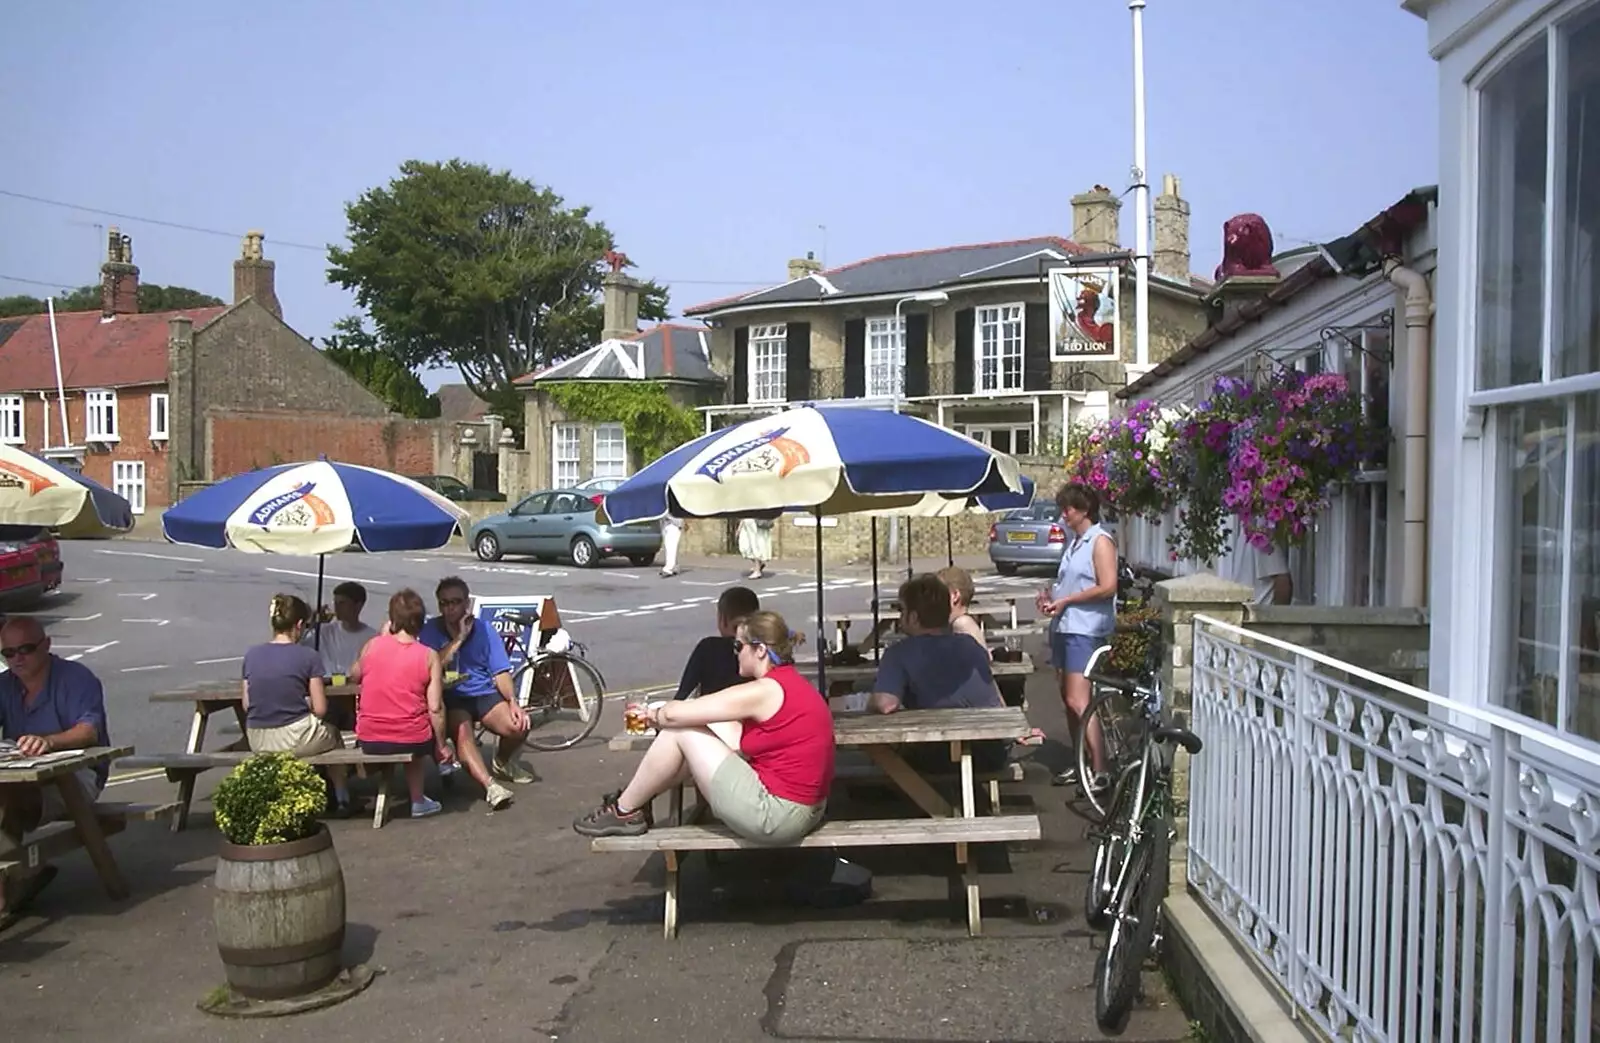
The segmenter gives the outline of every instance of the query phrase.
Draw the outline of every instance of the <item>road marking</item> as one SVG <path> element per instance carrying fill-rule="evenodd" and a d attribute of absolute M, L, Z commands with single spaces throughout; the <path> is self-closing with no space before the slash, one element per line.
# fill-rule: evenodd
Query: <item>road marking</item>
<path fill-rule="evenodd" d="M 169 624 L 169 620 L 165 619 L 145 618 L 136 618 L 132 619 L 123 619 L 121 622 L 129 624 L 151 624 L 163 627 Z"/>
<path fill-rule="evenodd" d="M 76 661 L 87 655 L 96 653 L 119 643 L 118 640 L 113 640 L 103 644 L 89 647 L 84 651 L 65 657 L 69 660 Z"/>
<path fill-rule="evenodd" d="M 83 617 L 63 617 L 58 621 L 63 623 L 74 622 L 89 622 L 101 618 L 102 613 L 95 613 L 91 615 Z"/>
<path fill-rule="evenodd" d="M 75 583 L 84 584 L 105 584 L 111 582 L 111 578 L 81 578 L 73 580 Z"/>
<path fill-rule="evenodd" d="M 660 610 L 674 603 L 670 602 L 661 602 L 652 604 L 638 606 L 639 611 Z"/>
<path fill-rule="evenodd" d="M 120 593 L 116 596 L 124 598 L 138 598 L 142 600 L 147 601 L 155 599 L 158 595 L 154 593 Z"/>
<path fill-rule="evenodd" d="M 122 668 L 120 672 L 126 673 L 135 672 L 142 672 L 166 669 L 167 667 L 164 663 L 158 665 L 154 665 L 126 668 Z"/>
<path fill-rule="evenodd" d="M 233 656 L 220 658 L 195 661 L 195 665 L 211 665 L 243 661 L 243 656 Z"/>
<path fill-rule="evenodd" d="M 380 586 L 389 585 L 389 581 L 358 577 L 354 577 L 323 573 L 322 578 L 329 580 L 348 581 Z M 318 574 L 305 571 L 268 567 L 262 571 L 273 573 L 318 579 Z"/>
<path fill-rule="evenodd" d="M 680 601 L 685 604 L 696 604 L 708 602 L 714 600 L 712 598 L 701 596 L 703 597 L 685 598 Z"/>
<path fill-rule="evenodd" d="M 675 611 L 697 607 L 693 604 L 679 604 L 677 605 L 673 605 L 661 610 L 661 611 L 666 612 Z"/>
<path fill-rule="evenodd" d="M 604 575 L 613 576 L 634 580 L 638 580 L 642 578 L 640 575 L 623 572 L 609 572 Z"/>
<path fill-rule="evenodd" d="M 684 580 L 680 583 L 686 585 L 712 587 L 722 587 L 728 585 L 721 582 L 698 581 L 688 580 Z"/>
<path fill-rule="evenodd" d="M 106 787 L 117 785 L 133 783 L 157 778 L 165 776 L 165 768 L 155 768 L 138 770 L 116 775 L 111 775 L 106 782 Z"/>
<path fill-rule="evenodd" d="M 143 552 L 98 549 L 94 552 L 99 554 L 121 556 L 129 556 L 154 559 L 195 563 L 203 563 L 205 559 Z"/>

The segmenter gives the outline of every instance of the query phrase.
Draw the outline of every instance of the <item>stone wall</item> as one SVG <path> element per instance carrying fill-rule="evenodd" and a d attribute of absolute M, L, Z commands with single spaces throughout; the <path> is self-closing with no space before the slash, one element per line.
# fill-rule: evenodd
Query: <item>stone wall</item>
<path fill-rule="evenodd" d="M 1316 606 L 1271 606 L 1249 605 L 1246 610 L 1243 624 L 1247 629 L 1339 659 L 1404 684 L 1426 689 L 1428 681 L 1429 614 L 1426 608 L 1363 608 Z"/>
<path fill-rule="evenodd" d="M 204 411 L 205 476 L 214 481 L 258 468 L 326 456 L 337 461 L 376 467 L 404 475 L 434 474 L 440 458 L 448 458 L 454 425 L 439 421 L 319 414 L 296 411 L 213 409 Z"/>

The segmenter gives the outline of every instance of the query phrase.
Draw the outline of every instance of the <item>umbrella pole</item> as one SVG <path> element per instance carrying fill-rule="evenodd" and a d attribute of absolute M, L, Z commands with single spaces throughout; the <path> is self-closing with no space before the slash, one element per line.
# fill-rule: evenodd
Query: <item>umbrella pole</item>
<path fill-rule="evenodd" d="M 953 567 L 953 527 L 951 519 L 946 517 L 947 535 L 947 565 Z"/>
<path fill-rule="evenodd" d="M 316 599 L 313 605 L 314 616 L 313 620 L 314 630 L 314 649 L 320 652 L 320 631 L 321 627 L 320 612 L 322 604 L 325 562 L 325 554 L 318 554 L 318 569 Z"/>
<path fill-rule="evenodd" d="M 881 641 L 879 635 L 879 586 L 878 563 L 878 519 L 874 515 L 871 519 L 871 555 L 873 632 L 874 646 L 874 662 L 879 661 Z"/>
<path fill-rule="evenodd" d="M 913 554 L 912 550 L 913 544 L 912 521 L 910 517 L 906 518 L 906 550 L 907 580 L 913 577 L 913 566 L 912 562 Z M 905 606 L 901 606 L 903 611 Z"/>
<path fill-rule="evenodd" d="M 826 621 L 824 617 L 822 515 L 819 506 L 814 512 L 815 534 L 817 642 L 818 687 L 826 702 L 828 696 L 825 673 L 827 646 L 825 642 Z"/>

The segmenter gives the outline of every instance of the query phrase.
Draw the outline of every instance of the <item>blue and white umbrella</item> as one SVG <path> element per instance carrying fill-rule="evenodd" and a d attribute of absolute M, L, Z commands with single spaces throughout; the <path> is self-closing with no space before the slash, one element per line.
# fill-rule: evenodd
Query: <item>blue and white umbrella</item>
<path fill-rule="evenodd" d="M 1015 460 L 959 433 L 913 416 L 880 410 L 802 406 L 719 430 L 679 447 L 640 471 L 604 497 L 603 513 L 614 524 L 650 521 L 670 514 L 681 517 L 715 517 L 803 509 L 824 516 L 895 508 L 913 511 L 930 493 L 956 498 L 1022 492 L 1021 477 Z"/>
<path fill-rule="evenodd" d="M 0 445 L 0 524 L 38 526 L 54 529 L 59 536 L 73 538 L 108 536 L 128 532 L 133 528 L 133 512 L 127 500 L 79 473 L 59 466 L 11 446 Z"/>
<path fill-rule="evenodd" d="M 198 491 L 162 514 L 163 533 L 170 542 L 215 548 L 232 547 L 246 552 L 315 555 L 342 552 L 355 543 L 367 551 L 420 550 L 442 547 L 469 521 L 467 512 L 446 498 L 412 480 L 374 468 L 325 460 L 281 465 L 242 474 Z"/>

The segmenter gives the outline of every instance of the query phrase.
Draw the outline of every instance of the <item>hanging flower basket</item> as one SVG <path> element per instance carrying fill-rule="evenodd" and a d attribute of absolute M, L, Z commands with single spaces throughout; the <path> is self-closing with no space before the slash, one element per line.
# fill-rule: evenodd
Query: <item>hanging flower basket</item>
<path fill-rule="evenodd" d="M 1107 499 L 1120 515 L 1141 517 L 1159 524 L 1173 505 L 1169 454 L 1172 427 L 1177 414 L 1162 411 L 1154 401 L 1140 401 L 1133 405 L 1126 415 L 1106 421 L 1100 432 L 1101 466 L 1105 474 Z"/>
<path fill-rule="evenodd" d="M 1171 560 L 1193 559 L 1212 566 L 1230 544 L 1229 509 L 1224 499 L 1232 484 L 1231 455 L 1234 430 L 1251 415 L 1255 390 L 1243 380 L 1224 376 L 1217 379 L 1211 395 L 1175 424 L 1169 452 L 1169 471 L 1172 499 L 1179 505 L 1176 524 L 1167 539 Z"/>

